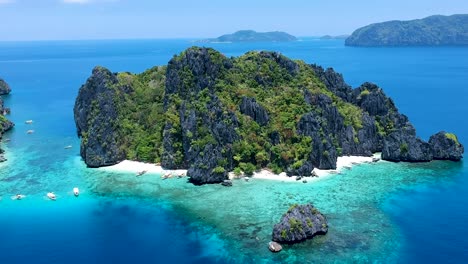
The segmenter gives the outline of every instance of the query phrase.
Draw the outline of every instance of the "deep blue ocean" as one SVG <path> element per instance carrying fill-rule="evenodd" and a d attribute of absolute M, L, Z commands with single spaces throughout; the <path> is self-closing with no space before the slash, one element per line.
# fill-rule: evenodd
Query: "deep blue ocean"
<path fill-rule="evenodd" d="M 79 144 L 73 118 L 73 105 L 79 89 L 96 65 L 104 66 L 115 72 L 126 71 L 137 73 L 156 65 L 165 65 L 174 55 L 195 44 L 188 40 L 130 40 L 19 42 L 0 42 L 0 76 L 10 84 L 13 92 L 4 98 L 6 106 L 11 107 L 10 119 L 16 123 L 15 128 L 3 136 L 11 141 L 2 143 L 8 161 L 0 165 L 0 263 L 185 263 L 370 263 L 468 263 L 468 162 L 434 162 L 422 164 L 386 163 L 360 165 L 347 172 L 305 185 L 265 181 L 240 182 L 230 189 L 212 185 L 196 187 L 181 180 L 161 181 L 157 175 L 136 180 L 134 175 L 86 168 L 79 158 Z M 346 81 L 354 87 L 368 81 L 376 83 L 393 99 L 400 111 L 408 116 L 423 139 L 441 130 L 456 133 L 463 144 L 468 145 L 468 47 L 360 48 L 345 47 L 343 40 L 323 40 L 305 38 L 293 43 L 208 44 L 228 56 L 237 56 L 251 50 L 265 50 L 278 51 L 289 57 L 333 68 L 344 75 Z M 292 202 L 313 202 L 330 220 L 330 230 L 327 235 L 299 245 L 286 247 L 281 253 L 273 255 L 266 249 L 272 227 Z M 49 201 L 43 196 L 51 190 L 58 194 L 57 202 Z M 82 194 L 76 199 L 70 192 L 75 185 L 80 187 Z M 23 193 L 27 197 L 19 202 L 10 199 L 17 193 Z M 29 119 L 35 120 L 32 126 L 24 123 Z M 36 133 L 26 134 L 32 128 Z"/>

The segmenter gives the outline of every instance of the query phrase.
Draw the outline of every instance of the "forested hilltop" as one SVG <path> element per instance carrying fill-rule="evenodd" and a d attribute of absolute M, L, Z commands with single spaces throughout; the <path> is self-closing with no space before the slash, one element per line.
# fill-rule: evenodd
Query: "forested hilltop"
<path fill-rule="evenodd" d="M 459 15 L 445 16 L 438 15 L 425 18 L 408 21 L 391 21 L 373 24 L 360 28 L 353 32 L 351 36 L 347 38 L 345 44 L 349 46 L 430 46 L 453 45 L 468 45 L 468 15 Z"/>
<path fill-rule="evenodd" d="M 74 112 L 78 135 L 82 137 L 81 155 L 88 166 L 93 167 L 112 165 L 126 159 L 158 163 L 167 169 L 186 168 L 192 182 L 199 184 L 220 182 L 227 178 L 228 171 L 251 173 L 257 169 L 267 167 L 277 173 L 285 171 L 290 175 L 310 175 L 314 167 L 322 169 L 332 169 L 336 167 L 337 157 L 341 155 L 368 155 L 382 151 L 383 159 L 409 161 L 428 161 L 434 159 L 460 160 L 464 149 L 454 135 L 438 137 L 431 143 L 426 143 L 416 137 L 415 130 L 406 116 L 400 114 L 392 101 L 374 84 L 366 83 L 355 89 L 345 83 L 341 74 L 299 61 L 294 61 L 276 52 L 249 52 L 237 58 L 228 58 L 214 49 L 193 47 L 170 59 L 168 66 L 158 66 L 139 74 L 113 73 L 102 67 L 96 67 L 87 81 L 80 89 L 75 105 Z M 437 154 L 433 147 L 442 145 L 448 148 L 437 148 Z"/>

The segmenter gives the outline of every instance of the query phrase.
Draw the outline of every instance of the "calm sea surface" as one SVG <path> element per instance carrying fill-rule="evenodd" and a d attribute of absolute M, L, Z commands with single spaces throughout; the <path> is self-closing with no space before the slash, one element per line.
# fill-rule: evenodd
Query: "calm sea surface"
<path fill-rule="evenodd" d="M 100 169 L 87 169 L 81 161 L 72 110 L 77 91 L 97 64 L 115 71 L 141 72 L 153 66 L 166 64 L 172 56 L 193 45 L 189 40 L 117 40 L 105 41 L 0 42 L 0 74 L 14 90 L 4 101 L 12 110 L 11 118 L 17 126 L 3 137 L 12 140 L 3 144 L 9 161 L 0 165 L 0 263 L 163 263 L 349 263 L 466 263 L 468 258 L 468 166 L 466 162 L 433 162 L 424 164 L 386 163 L 360 165 L 343 173 L 306 184 L 264 181 L 236 182 L 231 189 L 215 185 L 194 187 L 181 179 L 162 181 L 157 174 L 142 177 Z M 424 140 L 441 129 L 456 133 L 463 144 L 468 144 L 468 48 L 459 47 L 423 48 L 346 48 L 343 41 L 306 38 L 294 43 L 209 44 L 229 56 L 237 56 L 251 50 L 267 50 L 278 51 L 289 57 L 336 68 L 354 88 L 367 80 L 379 84 L 410 119 Z M 267 248 L 273 226 L 290 204 L 312 202 L 329 218 L 330 233 L 299 245 L 287 246 L 280 254 L 271 254 Z M 44 196 L 49 190 L 59 194 L 56 202 L 48 201 Z M 20 192 L 27 196 L 23 201 L 13 201 L 10 196 Z M 79 186 L 83 194 L 78 198 L 73 197 L 71 189 Z M 24 124 L 29 119 L 35 120 L 32 125 Z M 35 130 L 35 134 L 27 135 L 29 129 Z"/>

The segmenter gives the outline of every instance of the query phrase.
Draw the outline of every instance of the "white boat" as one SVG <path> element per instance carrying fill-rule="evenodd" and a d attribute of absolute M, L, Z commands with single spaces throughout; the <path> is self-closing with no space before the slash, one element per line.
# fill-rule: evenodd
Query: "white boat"
<path fill-rule="evenodd" d="M 28 129 L 27 134 L 31 134 L 34 133 L 34 130 L 29 130 Z"/>
<path fill-rule="evenodd" d="M 75 196 L 79 196 L 79 191 L 78 187 L 74 187 L 76 188 L 73 188 L 73 192 Z"/>
<path fill-rule="evenodd" d="M 17 195 L 11 197 L 12 200 L 20 200 L 26 197 L 26 196 L 21 194 L 17 194 Z"/>
<path fill-rule="evenodd" d="M 71 149 L 73 147 L 70 145 L 66 146 L 65 145 L 64 149 Z"/>
<path fill-rule="evenodd" d="M 164 179 L 172 178 L 173 176 L 171 172 L 169 172 L 165 173 L 162 177 Z"/>
<path fill-rule="evenodd" d="M 56 200 L 56 196 L 53 192 L 49 192 L 48 194 L 47 192 L 47 197 L 50 199 L 55 201 Z"/>
<path fill-rule="evenodd" d="M 25 123 L 28 124 L 32 124 L 33 122 L 33 120 L 26 120 Z"/>

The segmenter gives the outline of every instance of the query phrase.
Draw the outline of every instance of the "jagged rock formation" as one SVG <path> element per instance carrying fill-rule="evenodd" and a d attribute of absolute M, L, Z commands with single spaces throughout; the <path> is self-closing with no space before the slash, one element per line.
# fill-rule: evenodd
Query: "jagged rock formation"
<path fill-rule="evenodd" d="M 4 103 L 2 98 L 0 98 L 0 138 L 1 138 L 3 133 L 13 128 L 14 127 L 14 123 L 9 120 L 5 117 L 5 112 L 7 108 L 4 107 Z"/>
<path fill-rule="evenodd" d="M 272 234 L 272 240 L 279 243 L 291 244 L 301 242 L 307 239 L 313 238 L 316 235 L 322 235 L 328 233 L 328 223 L 326 217 L 319 212 L 315 207 L 309 204 L 304 205 L 293 205 L 282 217 L 279 223 L 275 224 Z"/>
<path fill-rule="evenodd" d="M 11 92 L 11 88 L 10 87 L 4 80 L 0 78 L 0 95 L 5 95 L 10 93 Z"/>
<path fill-rule="evenodd" d="M 9 108 L 5 108 L 3 99 L 0 96 L 0 139 L 2 139 L 3 135 L 6 131 L 10 130 L 14 127 L 14 123 L 7 119 L 5 116 L 6 113 L 9 113 Z M 0 78 L 0 95 L 5 95 L 10 93 L 11 92 L 11 88 L 10 87 L 4 80 Z M 0 162 L 2 162 L 6 161 L 6 159 L 3 154 L 4 154 L 4 150 L 0 148 Z"/>
<path fill-rule="evenodd" d="M 392 161 L 408 161 L 413 162 L 430 161 L 433 159 L 433 155 L 431 145 L 416 137 L 415 129 L 404 129 L 406 130 L 401 130 L 391 133 L 384 141 L 384 145 L 382 153 L 382 159 Z"/>
<path fill-rule="evenodd" d="M 260 125 L 264 126 L 268 123 L 269 119 L 269 117 L 267 111 L 261 106 L 256 102 L 255 98 L 243 97 L 242 100 L 240 107 L 240 110 L 242 114 L 249 116 Z"/>
<path fill-rule="evenodd" d="M 123 143 L 119 135 L 117 120 L 118 120 L 118 100 L 121 93 L 125 93 L 127 87 L 119 85 L 117 76 L 106 69 L 102 67 L 97 67 L 92 70 L 92 75 L 80 89 L 74 108 L 74 116 L 78 135 L 82 137 L 80 153 L 86 163 L 90 167 L 96 167 L 116 164 L 125 158 L 125 152 L 121 147 Z"/>
<path fill-rule="evenodd" d="M 239 137 L 236 131 L 238 124 L 237 118 L 233 112 L 226 112 L 215 91 L 216 80 L 221 77 L 226 70 L 232 67 L 232 63 L 225 57 L 208 49 L 190 49 L 180 56 L 172 59 L 169 63 L 167 71 L 165 101 L 165 111 L 173 115 L 176 120 L 170 120 L 165 124 L 164 133 L 162 165 L 169 168 L 187 167 L 191 182 L 198 184 L 220 182 L 227 179 L 227 172 L 232 170 L 232 145 Z M 173 142 L 182 142 L 179 147 Z M 197 104 L 204 101 L 204 104 Z M 203 144 L 191 143 L 195 142 Z"/>
<path fill-rule="evenodd" d="M 446 131 L 442 131 L 430 137 L 429 142 L 433 150 L 432 154 L 434 159 L 458 161 L 461 160 L 464 149 L 463 145 L 459 143 L 458 139 L 455 134 L 444 132 Z"/>
<path fill-rule="evenodd" d="M 250 174 L 257 169 L 268 167 L 277 174 L 284 171 L 289 175 L 310 176 L 313 168 L 326 169 L 335 169 L 337 157 L 341 155 L 369 156 L 373 153 L 383 151 L 382 158 L 394 161 L 428 161 L 434 158 L 455 160 L 463 154 L 463 148 L 437 138 L 430 145 L 417 138 L 415 129 L 406 116 L 400 113 L 391 99 L 376 84 L 366 83 L 355 89 L 346 84 L 342 75 L 332 70 L 291 60 L 276 52 L 249 52 L 237 58 L 228 58 L 213 49 L 193 47 L 172 58 L 167 67 L 156 67 L 137 75 L 126 73 L 114 74 L 99 66 L 80 90 L 74 109 L 78 135 L 82 137 L 81 154 L 88 166 L 95 167 L 115 164 L 123 159 L 130 159 L 151 162 L 159 162 L 168 169 L 186 168 L 191 182 L 196 184 L 221 183 L 228 178 L 227 173 L 234 169 Z M 440 150 L 445 147 L 449 147 L 445 153 Z"/>
<path fill-rule="evenodd" d="M 468 15 L 459 15 L 445 16 L 437 15 L 421 19 L 406 21 L 391 21 L 373 24 L 360 28 L 353 32 L 345 41 L 345 45 L 352 46 L 430 46 L 453 45 L 468 45 Z"/>

